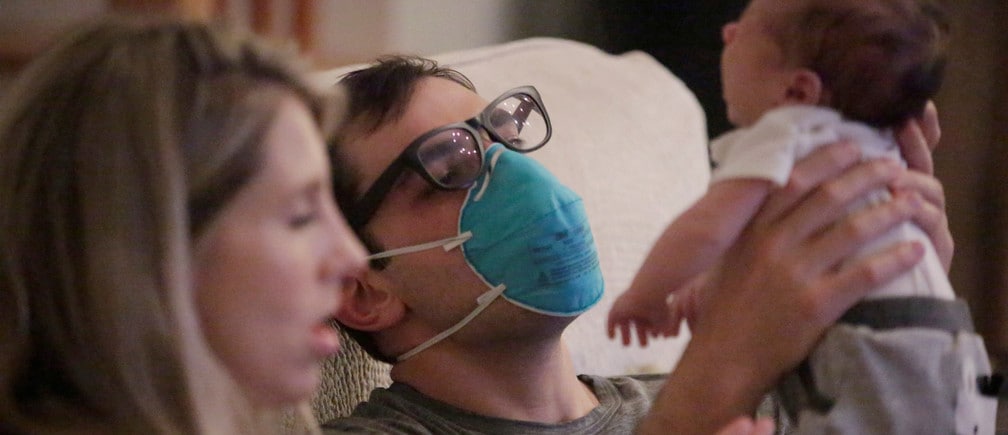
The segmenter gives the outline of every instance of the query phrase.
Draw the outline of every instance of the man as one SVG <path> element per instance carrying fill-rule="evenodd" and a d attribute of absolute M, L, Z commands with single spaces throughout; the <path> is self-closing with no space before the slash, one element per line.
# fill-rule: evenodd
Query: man
<path fill-rule="evenodd" d="M 859 164 L 856 148 L 841 143 L 814 154 L 797 166 L 791 184 L 776 194 L 722 265 L 710 274 L 704 294 L 716 295 L 700 302 L 690 344 L 663 389 L 663 377 L 578 377 L 560 335 L 572 320 L 598 300 L 602 288 L 590 236 L 577 198 L 522 154 L 544 144 L 549 138 L 548 115 L 534 90 L 519 89 L 488 104 L 462 75 L 417 58 L 391 58 L 344 78 L 351 100 L 347 122 L 332 142 L 337 197 L 355 230 L 379 259 L 346 293 L 337 317 L 372 355 L 392 363 L 392 387 L 378 390 L 348 418 L 329 423 L 328 428 L 345 431 L 464 433 L 628 433 L 638 426 L 656 400 L 640 431 L 711 432 L 738 416 L 750 413 L 779 376 L 801 360 L 824 329 L 863 294 L 909 267 L 920 258 L 920 246 L 899 245 L 868 259 L 843 264 L 845 257 L 895 224 L 913 218 L 932 235 L 947 264 L 952 250 L 943 212 L 941 187 L 933 178 L 879 162 Z M 865 191 L 889 185 L 896 188 L 895 201 L 840 221 L 846 205 Z M 931 158 L 917 129 L 909 129 L 910 160 L 927 167 Z M 543 281 L 525 280 L 540 264 L 518 264 L 541 253 L 540 261 L 556 266 L 557 276 Z M 522 219 L 533 212 L 548 216 L 549 227 Z M 523 237 L 533 249 L 521 255 L 513 240 Z M 564 245 L 535 236 L 541 234 L 552 235 Z M 529 178 L 542 189 L 525 189 Z M 544 282 L 545 293 L 528 282 Z M 777 340 L 787 330 L 789 340 Z"/>

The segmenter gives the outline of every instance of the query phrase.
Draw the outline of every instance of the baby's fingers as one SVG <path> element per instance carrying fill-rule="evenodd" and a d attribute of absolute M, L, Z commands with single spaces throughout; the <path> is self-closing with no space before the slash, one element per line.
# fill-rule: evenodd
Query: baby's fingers
<path fill-rule="evenodd" d="M 632 339 L 632 331 L 630 330 L 630 326 L 627 322 L 623 322 L 619 324 L 621 340 L 624 346 L 630 346 Z"/>
<path fill-rule="evenodd" d="M 648 343 L 648 336 L 650 329 L 647 325 L 639 323 L 635 324 L 638 336 L 638 341 L 641 347 L 647 347 Z"/>
<path fill-rule="evenodd" d="M 607 335 L 610 340 L 614 338 L 615 336 L 615 324 L 611 317 L 607 320 L 607 325 L 606 327 L 607 331 Z"/>
<path fill-rule="evenodd" d="M 617 328 L 621 328 L 622 335 L 626 335 L 626 327 L 630 320 L 618 313 L 616 308 L 613 308 L 609 313 L 607 317 L 607 333 L 609 338 L 613 339 L 615 336 Z"/>
<path fill-rule="evenodd" d="M 669 335 L 676 336 L 680 335 L 681 324 L 684 317 L 685 316 L 683 304 L 681 303 L 676 303 L 671 307 L 672 311 L 670 322 Z"/>
<path fill-rule="evenodd" d="M 617 320 L 610 316 L 607 322 L 607 334 L 610 339 L 614 339 L 618 329 L 623 346 L 629 345 L 631 331 L 630 333 L 629 328 L 628 321 L 624 320 Z"/>

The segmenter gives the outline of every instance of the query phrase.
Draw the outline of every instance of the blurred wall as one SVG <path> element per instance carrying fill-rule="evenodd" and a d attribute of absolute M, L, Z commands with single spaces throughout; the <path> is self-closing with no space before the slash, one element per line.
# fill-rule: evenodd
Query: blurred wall
<path fill-rule="evenodd" d="M 942 146 L 935 152 L 936 174 L 944 183 L 951 229 L 957 244 L 950 277 L 957 291 L 970 302 L 979 328 L 987 339 L 987 347 L 1002 371 L 1008 370 L 1008 145 L 1008 35 L 1004 31 L 1004 24 L 1008 22 L 1008 2 L 1001 0 L 950 0 L 946 2 L 953 21 L 953 35 L 945 83 L 937 99 L 943 130 Z"/>

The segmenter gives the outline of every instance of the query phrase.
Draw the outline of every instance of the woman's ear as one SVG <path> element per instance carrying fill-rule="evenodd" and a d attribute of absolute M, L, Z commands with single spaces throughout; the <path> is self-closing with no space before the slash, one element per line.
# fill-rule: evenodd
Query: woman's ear
<path fill-rule="evenodd" d="M 823 94 L 822 81 L 818 74 L 808 69 L 799 69 L 793 73 L 789 84 L 786 90 L 785 98 L 788 103 L 793 104 L 820 105 Z"/>
<path fill-rule="evenodd" d="M 341 323 L 347 326 L 361 331 L 376 332 L 386 329 L 400 321 L 405 313 L 405 306 L 401 300 L 389 290 L 386 280 L 379 274 L 372 270 L 368 270 L 350 286 L 344 289 L 342 303 L 336 313 L 336 319 Z"/>

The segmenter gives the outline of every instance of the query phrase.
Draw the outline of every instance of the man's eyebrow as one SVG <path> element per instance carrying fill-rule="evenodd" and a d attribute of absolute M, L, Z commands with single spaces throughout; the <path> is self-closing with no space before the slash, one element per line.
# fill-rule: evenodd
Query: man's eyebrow
<path fill-rule="evenodd" d="M 489 119 L 492 124 L 497 125 L 497 121 L 506 121 L 513 118 L 512 114 L 505 110 L 498 107 L 494 107 L 490 113 Z M 500 119 L 504 117 L 508 119 Z"/>

